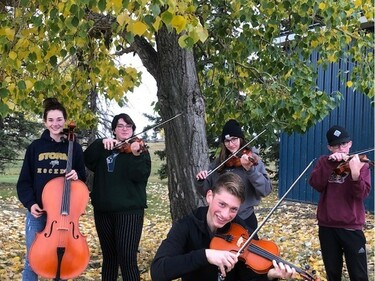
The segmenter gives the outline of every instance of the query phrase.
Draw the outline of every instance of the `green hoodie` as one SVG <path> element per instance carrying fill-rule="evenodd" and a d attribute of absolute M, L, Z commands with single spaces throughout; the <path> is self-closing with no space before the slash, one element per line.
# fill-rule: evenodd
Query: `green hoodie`
<path fill-rule="evenodd" d="M 94 180 L 92 190 L 90 194 L 91 200 L 94 210 L 99 212 L 134 213 L 142 212 L 147 206 L 146 186 L 151 170 L 151 161 L 149 151 L 142 152 L 140 156 L 135 156 L 131 153 L 116 153 L 105 149 L 101 139 L 96 139 L 84 152 L 84 158 L 86 167 L 94 173 Z M 109 172 L 107 163 L 110 159 L 107 157 L 114 157 L 113 161 L 114 165 L 113 171 Z"/>

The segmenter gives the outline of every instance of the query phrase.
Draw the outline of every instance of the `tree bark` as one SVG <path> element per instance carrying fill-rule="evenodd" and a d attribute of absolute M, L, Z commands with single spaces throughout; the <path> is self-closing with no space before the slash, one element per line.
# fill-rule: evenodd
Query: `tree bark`
<path fill-rule="evenodd" d="M 156 36 L 157 53 L 148 52 L 152 57 L 145 55 L 146 48 L 138 49 L 137 52 L 145 66 L 157 81 L 157 92 L 159 112 L 162 119 L 166 120 L 180 113 L 184 114 L 164 125 L 168 180 L 168 185 L 170 204 L 170 210 L 173 221 L 189 213 L 198 206 L 204 204 L 204 200 L 195 189 L 194 183 L 197 172 L 208 167 L 208 148 L 205 127 L 205 107 L 197 76 L 193 51 L 181 48 L 178 44 L 178 35 L 174 32 L 169 32 L 166 28 L 162 28 Z"/>
<path fill-rule="evenodd" d="M 135 36 L 135 40 L 125 52 L 136 52 L 147 70 L 153 76 L 157 83 L 157 92 L 159 113 L 163 121 L 182 113 L 182 115 L 163 125 L 165 133 L 165 139 L 170 207 L 171 216 L 173 221 L 184 216 L 200 205 L 204 204 L 204 200 L 195 189 L 194 183 L 197 172 L 208 167 L 209 162 L 205 123 L 205 106 L 198 79 L 196 70 L 194 54 L 192 50 L 181 48 L 178 43 L 179 36 L 173 31 L 169 31 L 164 25 L 156 35 L 156 49 L 143 37 Z"/>

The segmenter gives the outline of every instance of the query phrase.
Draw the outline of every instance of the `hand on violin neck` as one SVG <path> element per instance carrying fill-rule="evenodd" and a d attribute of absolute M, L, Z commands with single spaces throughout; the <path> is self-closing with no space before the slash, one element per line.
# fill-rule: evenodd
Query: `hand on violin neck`
<path fill-rule="evenodd" d="M 255 164 L 255 162 L 256 162 L 254 157 L 257 157 L 255 156 L 250 156 L 246 154 L 243 154 L 240 159 L 241 163 L 241 164 L 246 171 L 247 169 L 247 171 L 251 169 Z"/>
<path fill-rule="evenodd" d="M 116 139 L 110 138 L 106 138 L 102 140 L 104 147 L 107 150 L 112 150 L 115 146 L 118 142 L 119 143 Z"/>
<path fill-rule="evenodd" d="M 233 269 L 235 265 L 238 261 L 238 258 L 236 254 L 232 252 L 224 250 L 205 249 L 207 250 L 205 250 L 207 261 L 211 264 L 218 266 L 220 272 L 222 277 L 225 277 L 227 272 L 228 272 Z"/>
<path fill-rule="evenodd" d="M 348 160 L 350 156 L 346 153 L 340 152 L 336 152 L 329 155 L 328 160 L 336 162 L 345 161 L 347 161 Z"/>
<path fill-rule="evenodd" d="M 357 181 L 360 175 L 360 171 L 361 169 L 365 164 L 365 162 L 361 162 L 360 158 L 359 158 L 358 154 L 354 154 L 349 161 L 349 166 L 351 174 L 352 179 L 353 181 Z"/>
<path fill-rule="evenodd" d="M 134 156 L 139 156 L 141 153 L 143 149 L 143 148 L 140 143 L 141 142 L 132 142 L 130 146 L 132 152 Z"/>

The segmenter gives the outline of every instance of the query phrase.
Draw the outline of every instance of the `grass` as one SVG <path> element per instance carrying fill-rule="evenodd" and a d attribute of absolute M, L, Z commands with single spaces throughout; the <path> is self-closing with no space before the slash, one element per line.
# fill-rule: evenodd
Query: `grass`
<path fill-rule="evenodd" d="M 13 163 L 5 168 L 5 169 L 0 175 L 0 184 L 3 183 L 12 184 L 16 184 L 17 180 L 18 180 L 19 174 L 21 168 L 22 162 L 20 161 L 15 162 L 17 163 Z"/>
<path fill-rule="evenodd" d="M 149 182 L 158 183 L 167 183 L 166 179 L 162 180 L 160 179 L 158 175 L 158 171 L 161 165 L 165 163 L 165 161 L 160 160 L 159 156 L 155 154 L 153 154 L 157 151 L 165 150 L 164 149 L 165 147 L 163 142 L 157 142 L 153 143 L 148 143 L 149 148 L 149 150 L 148 148 L 150 154 L 152 163 L 151 168 L 151 173 L 149 178 Z"/>
<path fill-rule="evenodd" d="M 15 184 L 14 182 L 0 182 L 0 198 L 8 198 L 16 195 L 16 191 Z"/>
<path fill-rule="evenodd" d="M 15 186 L 18 180 L 19 175 L 22 164 L 21 160 L 16 162 L 17 163 L 13 163 L 6 167 L 4 171 L 0 175 L 0 196 L 4 196 L 6 197 L 16 195 L 16 191 Z M 151 156 L 152 164 L 151 169 L 151 173 L 149 178 L 149 182 L 156 183 L 160 183 L 167 184 L 167 181 L 165 179 L 161 180 L 158 175 L 158 171 L 160 167 L 164 162 L 158 156 L 153 153 L 156 151 L 164 149 L 164 143 L 160 142 L 154 143 L 148 143 L 149 148 L 148 150 Z"/>

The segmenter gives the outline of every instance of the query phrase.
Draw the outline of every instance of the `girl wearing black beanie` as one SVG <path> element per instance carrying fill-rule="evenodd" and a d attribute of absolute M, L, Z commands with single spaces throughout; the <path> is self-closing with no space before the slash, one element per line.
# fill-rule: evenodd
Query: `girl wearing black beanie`
<path fill-rule="evenodd" d="M 229 157 L 230 157 L 245 145 L 244 134 L 240 125 L 235 119 L 229 119 L 223 127 L 221 137 L 221 147 L 219 157 L 212 162 L 207 170 L 200 171 L 196 176 L 195 184 L 199 192 L 204 196 L 208 190 L 212 189 L 218 177 L 225 172 L 232 172 L 239 175 L 245 184 L 245 191 L 246 195 L 245 200 L 241 206 L 238 214 L 240 218 L 244 220 L 249 230 L 252 231 L 256 229 L 258 225 L 258 221 L 254 212 L 254 207 L 260 203 L 261 199 L 271 193 L 272 189 L 271 182 L 265 168 L 264 164 L 254 150 L 248 149 L 249 153 L 241 156 L 235 156 L 230 159 L 220 168 L 209 174 L 209 172 L 215 169 Z"/>

